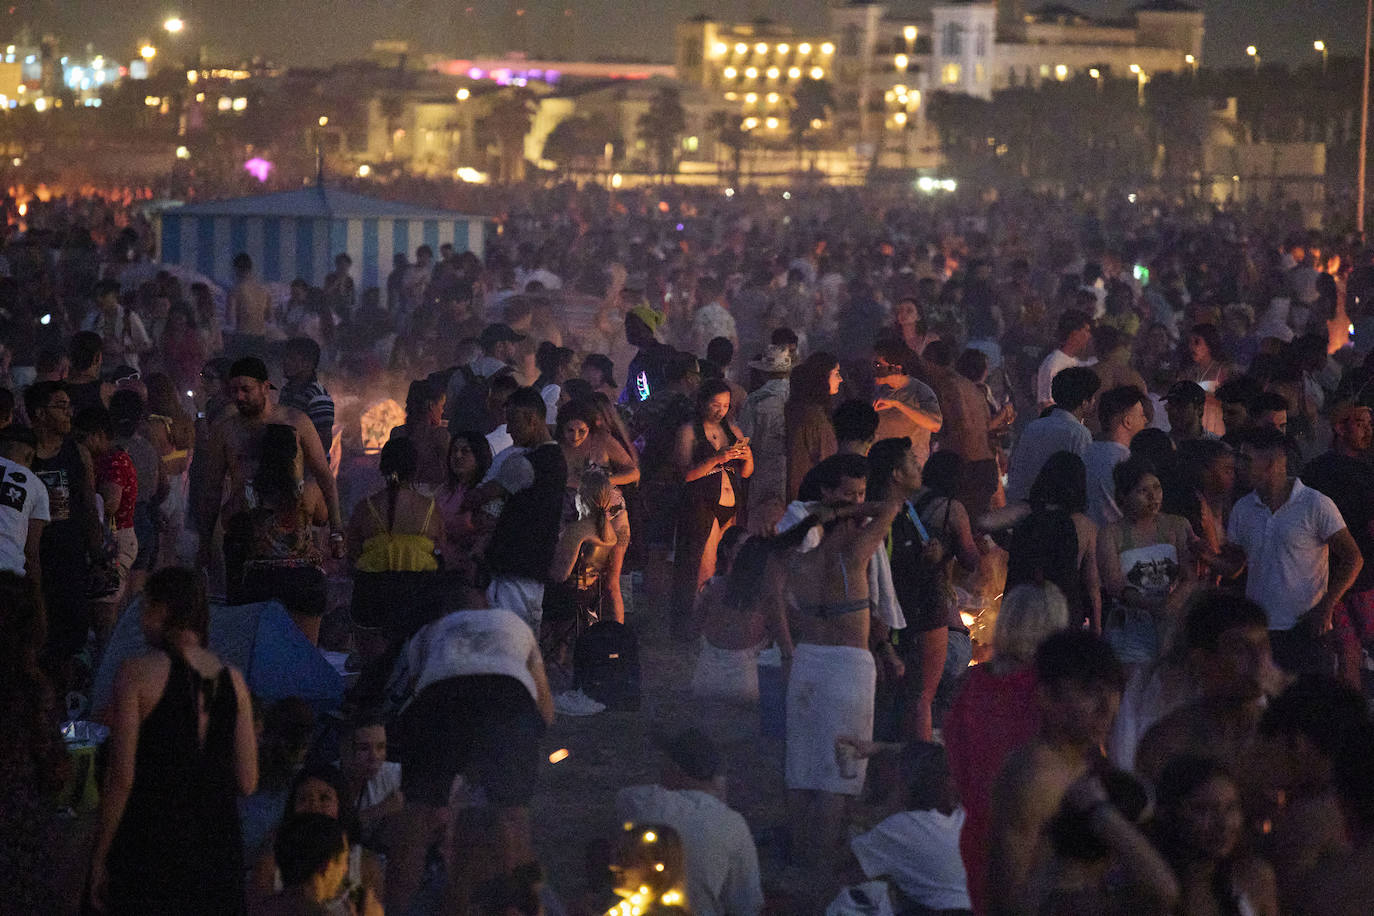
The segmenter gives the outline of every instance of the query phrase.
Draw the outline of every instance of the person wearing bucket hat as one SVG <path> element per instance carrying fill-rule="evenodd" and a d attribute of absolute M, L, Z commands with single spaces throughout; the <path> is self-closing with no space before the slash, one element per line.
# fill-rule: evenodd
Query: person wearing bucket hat
<path fill-rule="evenodd" d="M 722 800 L 723 756 L 713 740 L 698 728 L 692 727 L 672 735 L 655 735 L 654 742 L 662 753 L 659 782 L 622 788 L 616 795 L 616 814 L 622 821 L 639 824 L 661 824 L 673 828 L 681 838 L 686 863 L 687 905 L 693 914 L 749 914 L 761 912 L 764 903 L 759 872 L 757 850 L 745 819 Z"/>
<path fill-rule="evenodd" d="M 666 373 L 667 363 L 673 352 L 673 348 L 659 341 L 656 335 L 666 321 L 666 315 L 642 304 L 630 310 L 626 315 L 624 322 L 626 342 L 638 349 L 627 370 L 625 386 L 619 400 L 620 404 L 637 405 L 647 400 L 652 394 L 665 386 L 667 382 Z"/>
<path fill-rule="evenodd" d="M 793 358 L 790 349 L 784 346 L 770 345 L 762 355 L 749 363 L 749 368 L 765 380 L 747 396 L 740 411 L 739 422 L 742 432 L 750 438 L 755 460 L 755 472 L 747 493 L 746 508 L 746 523 L 752 533 L 769 534 L 787 507 L 787 458 L 785 410 L 789 392 L 789 375 L 793 366 Z"/>

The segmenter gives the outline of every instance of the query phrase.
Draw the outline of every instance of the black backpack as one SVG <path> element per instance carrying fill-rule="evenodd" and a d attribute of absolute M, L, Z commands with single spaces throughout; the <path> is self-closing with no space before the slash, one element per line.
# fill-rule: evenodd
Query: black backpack
<path fill-rule="evenodd" d="M 636 711 L 640 708 L 641 676 L 637 637 L 627 625 L 609 619 L 592 625 L 578 638 L 574 651 L 574 687 L 580 689 L 589 697 L 616 711 Z"/>

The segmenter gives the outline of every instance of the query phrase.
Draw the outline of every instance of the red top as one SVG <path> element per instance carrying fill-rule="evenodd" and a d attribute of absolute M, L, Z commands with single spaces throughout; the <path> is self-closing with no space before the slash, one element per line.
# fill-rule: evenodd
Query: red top
<path fill-rule="evenodd" d="M 122 492 L 117 513 L 114 520 L 114 528 L 119 529 L 133 528 L 134 514 L 138 491 L 137 473 L 132 460 L 125 450 L 112 449 L 96 461 L 97 483 L 112 482 L 120 487 Z"/>
<path fill-rule="evenodd" d="M 986 665 L 978 665 L 970 670 L 945 719 L 942 732 L 951 770 L 967 814 L 960 838 L 960 849 L 967 873 L 969 894 L 975 913 L 985 913 L 990 808 L 992 787 L 1010 754 L 1031 740 L 1039 728 L 1040 718 L 1036 703 L 1034 670 L 1029 665 L 1004 675 L 997 675 Z"/>

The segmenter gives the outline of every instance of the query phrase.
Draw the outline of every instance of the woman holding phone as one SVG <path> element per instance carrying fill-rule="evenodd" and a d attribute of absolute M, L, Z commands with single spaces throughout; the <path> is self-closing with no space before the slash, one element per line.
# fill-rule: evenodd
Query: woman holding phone
<path fill-rule="evenodd" d="M 704 381 L 698 392 L 695 419 L 680 426 L 677 435 L 677 462 L 685 483 L 677 526 L 673 591 L 673 620 L 676 635 L 690 639 L 690 620 L 696 596 L 703 584 L 714 574 L 716 556 L 721 534 L 733 525 L 742 499 L 741 482 L 753 474 L 753 459 L 748 440 L 727 417 L 732 405 L 731 388 L 722 379 Z"/>

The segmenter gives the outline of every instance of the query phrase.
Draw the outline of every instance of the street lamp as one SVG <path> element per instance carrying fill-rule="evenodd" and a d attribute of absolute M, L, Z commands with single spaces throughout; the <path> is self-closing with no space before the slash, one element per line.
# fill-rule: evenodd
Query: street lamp
<path fill-rule="evenodd" d="M 1261 64 L 1261 58 L 1257 48 L 1255 45 L 1249 45 L 1246 49 L 1246 54 L 1252 58 L 1255 71 L 1258 72 Z"/>
<path fill-rule="evenodd" d="M 1129 67 L 1130 72 L 1135 75 L 1137 83 L 1137 96 L 1138 106 L 1143 107 L 1145 99 L 1144 92 L 1144 86 L 1148 79 L 1147 75 L 1139 64 L 1132 63 Z"/>
<path fill-rule="evenodd" d="M 1328 53 L 1328 49 L 1325 42 L 1321 39 L 1313 41 L 1313 46 L 1314 50 L 1320 53 L 1322 58 L 1322 72 L 1324 76 L 1327 71 Z"/>
<path fill-rule="evenodd" d="M 181 18 L 177 17 L 170 17 L 163 24 L 164 30 L 170 34 L 178 34 L 184 30 L 185 24 Z"/>
<path fill-rule="evenodd" d="M 157 55 L 157 49 L 151 45 L 144 45 L 140 50 L 141 57 L 146 61 L 150 61 Z"/>

